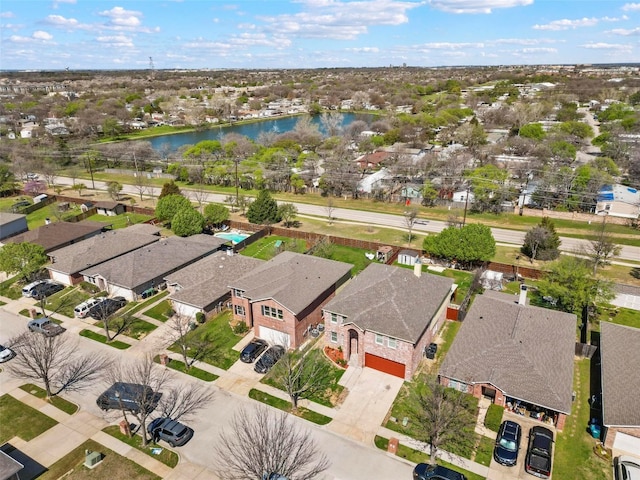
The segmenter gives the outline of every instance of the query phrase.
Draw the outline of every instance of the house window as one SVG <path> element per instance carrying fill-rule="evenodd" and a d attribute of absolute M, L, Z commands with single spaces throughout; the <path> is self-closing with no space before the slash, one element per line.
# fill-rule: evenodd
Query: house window
<path fill-rule="evenodd" d="M 397 348 L 397 339 L 393 338 L 388 338 L 387 340 L 389 349 L 390 348 L 395 349 Z"/>
<path fill-rule="evenodd" d="M 335 313 L 330 313 L 331 316 L 330 320 L 332 324 L 337 324 L 338 322 L 338 315 Z"/>
<path fill-rule="evenodd" d="M 382 335 L 376 334 L 375 337 L 375 343 L 379 345 L 383 345 L 384 343 L 384 338 Z"/>
<path fill-rule="evenodd" d="M 243 290 L 237 289 L 233 289 L 233 293 L 234 297 L 241 298 L 243 298 Z"/>
<path fill-rule="evenodd" d="M 462 392 L 467 392 L 467 385 L 468 384 L 451 379 L 449 381 L 449 387 Z"/>
<path fill-rule="evenodd" d="M 334 331 L 331 332 L 331 337 L 330 339 L 332 343 L 337 343 L 338 341 L 338 333 Z"/>
<path fill-rule="evenodd" d="M 234 305 L 234 312 L 236 315 L 244 317 L 245 315 L 245 310 L 244 306 L 238 305 Z"/>
<path fill-rule="evenodd" d="M 283 318 L 283 310 L 281 309 L 276 309 L 275 307 L 271 307 L 266 305 L 262 305 L 262 308 L 261 308 L 263 316 L 277 319 L 282 320 Z"/>

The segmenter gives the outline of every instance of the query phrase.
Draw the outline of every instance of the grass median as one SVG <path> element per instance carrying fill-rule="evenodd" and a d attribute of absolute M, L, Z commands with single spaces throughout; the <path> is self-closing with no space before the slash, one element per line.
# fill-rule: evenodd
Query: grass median
<path fill-rule="evenodd" d="M 58 396 L 53 396 L 47 399 L 46 391 L 40 387 L 36 385 L 32 384 L 25 384 L 19 387 L 19 388 L 25 391 L 38 398 L 45 400 L 49 403 L 57 408 L 62 411 L 70 415 L 76 413 L 79 407 L 75 404 L 64 399 Z"/>
<path fill-rule="evenodd" d="M 127 349 L 131 347 L 131 345 L 117 340 L 107 341 L 107 336 L 91 331 L 92 330 L 82 329 L 79 334 L 84 337 L 110 346 L 117 349 L 123 350 Z"/>
<path fill-rule="evenodd" d="M 298 407 L 297 411 L 293 411 L 292 403 L 256 389 L 251 389 L 249 393 L 249 397 L 260 402 L 281 410 L 287 413 L 290 413 L 318 425 L 325 425 L 331 422 L 332 418 L 313 411 L 302 407 Z"/>
<path fill-rule="evenodd" d="M 184 362 L 176 359 L 169 359 L 169 360 L 166 366 L 176 371 L 187 374 L 204 381 L 209 382 L 215 381 L 219 377 L 214 374 L 193 366 L 187 369 Z M 160 363 L 160 359 L 158 355 L 154 359 L 155 363 Z"/>
<path fill-rule="evenodd" d="M 151 441 L 145 446 L 142 445 L 143 440 L 141 435 L 134 434 L 131 438 L 121 432 L 119 426 L 110 426 L 103 429 L 104 432 L 146 454 L 166 465 L 172 468 L 176 466 L 179 460 L 179 456 L 174 452 L 166 448 L 159 447 Z M 155 448 L 161 448 L 162 451 L 156 455 L 151 451 Z"/>

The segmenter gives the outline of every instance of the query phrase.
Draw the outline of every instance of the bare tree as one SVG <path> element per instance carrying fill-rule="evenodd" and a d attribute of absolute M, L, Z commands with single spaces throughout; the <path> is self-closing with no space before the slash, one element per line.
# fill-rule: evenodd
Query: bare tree
<path fill-rule="evenodd" d="M 328 221 L 330 225 L 333 223 L 333 214 L 335 210 L 335 205 L 333 199 L 334 198 L 329 197 L 326 204 L 325 209 L 327 213 Z"/>
<path fill-rule="evenodd" d="M 202 408 L 212 400 L 214 396 L 214 390 L 210 389 L 203 383 L 195 383 L 170 385 L 163 393 L 158 406 L 162 416 L 175 420 L 191 418 L 196 412 Z"/>
<path fill-rule="evenodd" d="M 297 352 L 288 352 L 275 364 L 272 379 L 286 391 L 290 398 L 292 403 L 293 409 L 297 411 L 299 399 L 307 399 L 325 390 L 331 385 L 332 377 L 329 363 L 323 357 L 319 350 L 312 350 L 303 355 Z"/>
<path fill-rule="evenodd" d="M 223 429 L 216 446 L 217 472 L 220 477 L 230 480 L 261 479 L 275 472 L 291 480 L 312 480 L 329 467 L 329 462 L 325 454 L 320 452 L 309 431 L 301 429 L 284 413 L 275 411 L 263 406 L 258 406 L 255 410 L 241 409 L 234 416 L 229 429 Z"/>
<path fill-rule="evenodd" d="M 43 383 L 48 398 L 55 396 L 64 391 L 78 391 L 91 384 L 102 375 L 103 370 L 108 362 L 105 357 L 95 352 L 88 354 L 81 353 L 76 346 L 78 342 L 68 335 L 60 335 L 49 337 L 44 335 L 25 332 L 10 340 L 11 348 L 16 352 L 16 356 L 6 367 L 15 378 L 34 380 Z"/>
<path fill-rule="evenodd" d="M 195 362 L 206 356 L 209 357 L 217 351 L 216 346 L 215 339 L 208 335 L 187 335 L 192 329 L 193 321 L 190 317 L 178 312 L 167 320 L 166 324 L 168 328 L 167 335 L 167 340 L 180 349 L 186 369 L 190 369 Z"/>
<path fill-rule="evenodd" d="M 403 213 L 404 217 L 405 223 L 408 229 L 408 245 L 410 245 L 412 241 L 412 231 L 417 219 L 418 212 L 418 208 L 410 208 Z"/>
<path fill-rule="evenodd" d="M 109 306 L 111 299 L 107 299 L 91 308 L 95 309 L 92 317 L 101 322 L 108 343 L 110 342 L 118 336 L 126 331 L 133 325 L 141 320 L 132 314 L 126 312 L 120 315 Z"/>
<path fill-rule="evenodd" d="M 430 448 L 430 462 L 435 465 L 439 449 L 454 444 L 473 444 L 475 437 L 473 428 L 474 422 L 473 402 L 470 402 L 470 396 L 451 388 L 441 385 L 435 376 L 428 376 L 417 382 L 417 386 L 410 399 L 410 405 L 409 418 L 418 425 L 415 438 L 428 444 Z"/>
<path fill-rule="evenodd" d="M 141 201 L 143 200 L 143 196 L 149 189 L 151 185 L 151 182 L 146 172 L 142 171 L 136 171 L 134 179 L 134 187 L 137 191 L 139 195 Z"/>
<path fill-rule="evenodd" d="M 621 247 L 614 243 L 612 235 L 606 231 L 606 217 L 604 217 L 600 228 L 596 238 L 590 242 L 585 248 L 585 253 L 591 261 L 593 265 L 593 274 L 596 275 L 598 268 L 610 265 L 612 257 L 619 255 L 621 251 Z"/>

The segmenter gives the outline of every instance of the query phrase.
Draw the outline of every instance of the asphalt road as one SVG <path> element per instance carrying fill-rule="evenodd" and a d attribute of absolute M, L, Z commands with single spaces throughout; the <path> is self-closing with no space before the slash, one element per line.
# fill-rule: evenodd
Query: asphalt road
<path fill-rule="evenodd" d="M 355 210 L 340 208 L 333 208 L 332 217 L 339 220 L 367 225 L 377 225 L 404 230 L 407 229 L 404 216 L 360 210 Z M 496 242 L 506 244 L 522 246 L 526 232 L 499 228 L 491 228 L 492 232 Z M 581 239 L 560 236 L 561 242 L 560 250 L 569 253 L 579 253 L 589 246 L 589 241 Z M 414 225 L 414 231 L 423 232 L 438 233 L 448 226 L 446 222 L 435 220 L 422 220 Z M 325 206 L 313 205 L 302 203 L 294 203 L 300 215 L 308 215 L 327 218 L 327 210 Z M 640 262 L 640 247 L 623 245 L 615 263 L 626 260 Z M 210 193 L 206 197 L 206 202 L 212 202 L 223 203 L 227 195 Z M 134 185 L 124 185 L 122 193 L 130 195 L 139 196 L 139 192 Z M 57 177 L 56 182 L 62 185 L 72 185 L 72 178 Z M 96 189 L 106 190 L 105 182 L 95 181 Z M 153 187 L 153 196 L 158 196 L 161 188 Z M 147 191 L 145 195 L 150 195 L 152 191 Z M 184 192 L 188 194 L 188 189 Z"/>

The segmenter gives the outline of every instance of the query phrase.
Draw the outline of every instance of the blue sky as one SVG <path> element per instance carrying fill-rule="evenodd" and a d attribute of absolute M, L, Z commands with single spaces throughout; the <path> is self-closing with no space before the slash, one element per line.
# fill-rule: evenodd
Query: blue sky
<path fill-rule="evenodd" d="M 0 69 L 146 69 L 152 56 L 155 69 L 192 68 L 294 68 L 411 66 L 489 65 L 640 62 L 640 3 L 611 0 L 394 0 L 158 0 L 116 1 L 86 0 L 3 0 L 0 4 Z"/>

